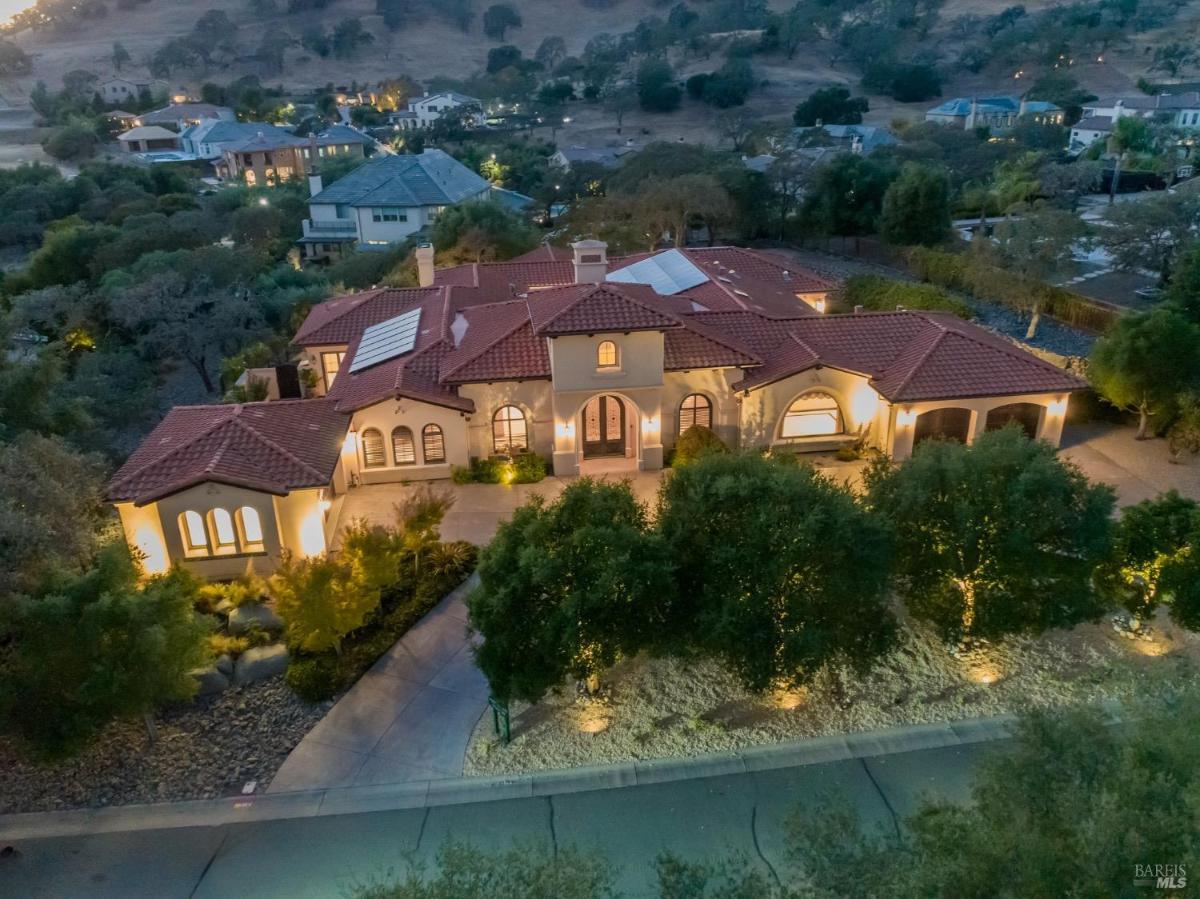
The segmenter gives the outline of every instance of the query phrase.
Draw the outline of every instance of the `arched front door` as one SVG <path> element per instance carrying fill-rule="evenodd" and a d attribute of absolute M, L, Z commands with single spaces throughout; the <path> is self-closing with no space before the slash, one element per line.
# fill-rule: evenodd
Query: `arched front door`
<path fill-rule="evenodd" d="M 1037 439 L 1038 432 L 1043 407 L 1036 403 L 1014 403 L 994 408 L 988 412 L 985 426 L 987 431 L 997 430 L 1015 422 L 1022 428 L 1030 439 Z"/>
<path fill-rule="evenodd" d="M 583 455 L 585 459 L 608 456 L 624 456 L 626 449 L 625 422 L 625 405 L 619 398 L 611 395 L 603 395 L 591 398 L 582 412 Z"/>
<path fill-rule="evenodd" d="M 914 447 L 926 439 L 938 438 L 958 441 L 964 443 L 968 441 L 971 411 L 963 408 L 940 408 L 923 413 L 917 417 L 914 434 Z"/>

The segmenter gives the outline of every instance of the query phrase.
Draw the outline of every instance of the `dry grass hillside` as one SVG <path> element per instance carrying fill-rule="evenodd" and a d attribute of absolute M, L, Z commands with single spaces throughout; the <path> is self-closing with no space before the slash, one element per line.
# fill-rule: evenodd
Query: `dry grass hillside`
<path fill-rule="evenodd" d="M 489 49 L 497 44 L 483 35 L 478 16 L 467 35 L 437 16 L 427 15 L 408 28 L 390 33 L 375 12 L 374 0 L 338 0 L 325 10 L 303 14 L 278 14 L 268 19 L 254 17 L 246 0 L 151 0 L 134 10 L 120 10 L 112 3 L 107 18 L 55 32 L 22 32 L 16 39 L 35 60 L 31 77 L 0 82 L 0 97 L 18 106 L 38 79 L 57 87 L 64 72 L 83 68 L 105 77 L 112 72 L 110 57 L 113 41 L 121 41 L 133 57 L 132 73 L 145 75 L 144 61 L 169 38 L 187 33 L 197 18 L 210 9 L 224 9 L 239 27 L 238 46 L 248 57 L 267 28 L 283 28 L 297 37 L 307 25 L 318 23 L 328 28 L 346 17 L 359 16 L 375 41 L 351 60 L 319 59 L 298 46 L 287 52 L 284 74 L 263 79 L 295 90 L 333 84 L 368 83 L 405 73 L 421 81 L 437 76 L 462 78 L 483 67 Z M 507 39 L 530 55 L 549 34 L 563 36 L 570 54 L 578 54 L 593 35 L 631 30 L 645 15 L 665 16 L 665 8 L 648 0 L 622 0 L 607 11 L 586 6 L 577 0 L 511 0 L 523 16 L 524 26 L 509 33 Z M 792 60 L 758 56 L 753 63 L 765 85 L 753 93 L 748 109 L 766 119 L 786 119 L 797 101 L 822 84 L 844 83 L 857 88 L 860 73 L 847 63 L 831 65 L 832 48 L 819 43 L 801 49 Z M 1146 74 L 1148 45 L 1195 34 L 1200 18 L 1200 0 L 1192 0 L 1169 29 L 1137 36 L 1125 48 L 1107 54 L 1103 63 L 1079 60 L 1072 71 L 1084 87 L 1101 94 L 1132 89 L 1138 77 Z M 669 116 L 630 115 L 625 134 L 640 133 L 647 139 L 715 139 L 712 108 L 686 102 L 682 110 Z M 951 59 L 957 49 L 945 32 L 945 23 L 965 13 L 992 15 L 1011 5 L 1011 0 L 948 0 L 941 13 L 941 24 L 926 43 Z M 615 136 L 613 125 L 598 107 L 578 104 L 571 126 L 559 135 L 559 142 L 590 142 Z M 1008 72 L 954 73 L 943 88 L 946 96 L 1020 89 Z M 173 86 L 195 88 L 205 81 L 225 82 L 254 70 L 252 61 L 172 76 Z M 929 103 L 902 105 L 883 97 L 872 97 L 868 122 L 885 123 L 895 116 L 918 116 Z M 718 56 L 703 60 L 678 57 L 678 71 L 683 76 L 720 65 Z M 1030 11 L 1054 4 L 1051 0 L 1027 0 Z M 786 9 L 792 0 L 770 0 L 773 9 Z M 477 0 L 476 8 L 481 12 L 488 2 Z M 1038 73 L 1030 70 L 1023 85 Z"/>

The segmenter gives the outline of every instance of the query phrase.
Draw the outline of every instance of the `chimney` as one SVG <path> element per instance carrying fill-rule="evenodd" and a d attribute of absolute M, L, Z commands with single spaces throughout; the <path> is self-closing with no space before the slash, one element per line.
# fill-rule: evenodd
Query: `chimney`
<path fill-rule="evenodd" d="M 860 314 L 863 312 L 864 306 L 860 304 L 856 304 L 853 308 L 853 314 Z"/>
<path fill-rule="evenodd" d="M 604 241 L 592 240 L 583 240 L 570 244 L 573 251 L 574 280 L 576 284 L 599 284 L 603 282 L 607 274 L 607 245 Z"/>
<path fill-rule="evenodd" d="M 434 282 L 434 249 L 430 243 L 422 243 L 417 246 L 415 253 L 417 263 L 419 286 L 424 287 L 431 287 Z"/>
<path fill-rule="evenodd" d="M 323 188 L 323 183 L 321 175 L 317 171 L 318 148 L 316 134 L 309 134 L 309 163 L 307 175 L 310 193 L 310 197 L 315 196 L 321 192 Z"/>

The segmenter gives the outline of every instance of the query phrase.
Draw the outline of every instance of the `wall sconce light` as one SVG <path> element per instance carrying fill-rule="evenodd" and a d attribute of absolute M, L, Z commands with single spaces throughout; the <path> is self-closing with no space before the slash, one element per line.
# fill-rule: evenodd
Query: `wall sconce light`
<path fill-rule="evenodd" d="M 897 412 L 896 420 L 898 425 L 903 426 L 909 426 L 914 425 L 918 417 L 916 412 L 911 409 L 905 409 Z"/>
<path fill-rule="evenodd" d="M 343 442 L 343 452 L 350 453 L 356 452 L 357 448 L 357 441 L 356 432 L 350 429 L 347 433 Z"/>
<path fill-rule="evenodd" d="M 556 422 L 555 429 L 556 436 L 563 439 L 573 438 L 575 433 L 575 426 L 573 421 L 561 421 Z"/>
<path fill-rule="evenodd" d="M 1065 415 L 1067 409 L 1068 397 L 1062 397 L 1053 401 L 1046 407 L 1049 414 L 1057 416 Z"/>
<path fill-rule="evenodd" d="M 658 429 L 659 421 L 657 417 L 648 417 L 643 418 L 642 429 L 644 433 L 649 433 Z"/>

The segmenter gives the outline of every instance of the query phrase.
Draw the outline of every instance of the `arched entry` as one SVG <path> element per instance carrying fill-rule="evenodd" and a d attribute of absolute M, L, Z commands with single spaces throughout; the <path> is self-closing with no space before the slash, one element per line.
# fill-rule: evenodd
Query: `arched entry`
<path fill-rule="evenodd" d="M 626 412 L 624 402 L 615 395 L 600 395 L 589 399 L 582 412 L 583 459 L 603 457 L 622 457 L 626 455 Z"/>
<path fill-rule="evenodd" d="M 1035 403 L 1022 402 L 1004 405 L 994 408 L 988 412 L 985 427 L 987 431 L 997 430 L 1015 422 L 1021 427 L 1030 439 L 1037 439 L 1043 407 Z"/>
<path fill-rule="evenodd" d="M 967 443 L 969 434 L 971 413 L 969 409 L 948 407 L 931 410 L 918 416 L 915 426 L 914 437 L 914 447 L 927 439 L 939 438 Z"/>

